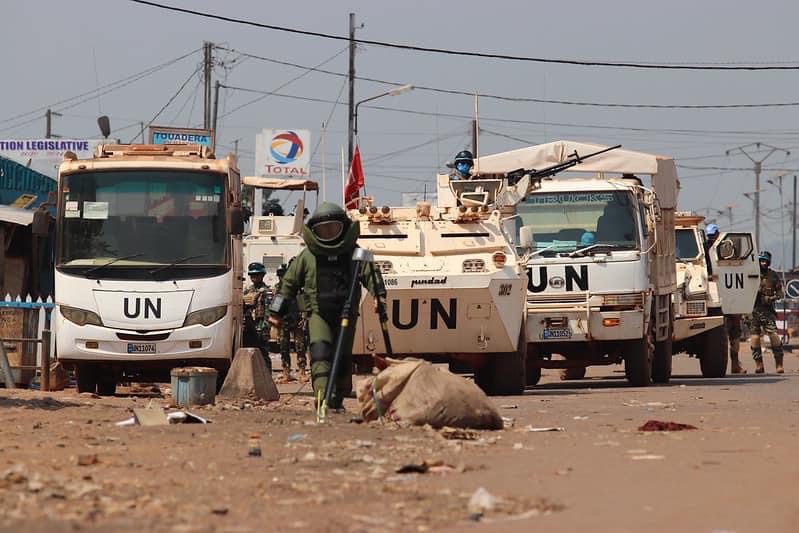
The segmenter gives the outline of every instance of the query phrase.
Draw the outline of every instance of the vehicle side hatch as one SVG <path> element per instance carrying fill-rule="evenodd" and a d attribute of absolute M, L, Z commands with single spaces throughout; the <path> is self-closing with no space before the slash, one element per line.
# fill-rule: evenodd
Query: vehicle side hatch
<path fill-rule="evenodd" d="M 751 233 L 739 232 L 727 232 L 721 234 L 709 251 L 713 272 L 717 279 L 717 287 L 724 314 L 747 314 L 752 312 L 760 281 L 759 266 L 755 244 Z"/>

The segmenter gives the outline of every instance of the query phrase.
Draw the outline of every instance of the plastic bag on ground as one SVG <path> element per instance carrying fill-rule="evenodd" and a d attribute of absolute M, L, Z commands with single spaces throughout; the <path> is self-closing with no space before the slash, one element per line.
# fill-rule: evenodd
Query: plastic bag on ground
<path fill-rule="evenodd" d="M 380 418 L 420 425 L 428 424 L 435 428 L 448 427 L 483 429 L 503 429 L 503 423 L 501 415 L 482 390 L 474 383 L 445 369 L 433 367 L 429 362 L 418 360 L 388 360 L 389 366 L 378 374 L 357 382 L 356 389 L 360 412 L 366 422 Z"/>

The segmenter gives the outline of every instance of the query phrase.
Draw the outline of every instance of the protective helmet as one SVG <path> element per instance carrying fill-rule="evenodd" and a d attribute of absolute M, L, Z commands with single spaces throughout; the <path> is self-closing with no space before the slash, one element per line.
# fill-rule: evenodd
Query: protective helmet
<path fill-rule="evenodd" d="M 595 243 L 595 236 L 593 232 L 584 232 L 581 237 L 580 240 L 580 245 L 583 246 L 589 246 Z"/>
<path fill-rule="evenodd" d="M 772 259 L 772 254 L 768 251 L 764 251 L 760 253 L 759 258 L 758 258 L 761 263 L 765 262 L 767 267 L 770 266 Z"/>
<path fill-rule="evenodd" d="M 276 274 L 279 277 L 277 278 L 282 278 L 287 270 L 287 266 L 284 264 L 283 264 L 277 269 Z"/>
<path fill-rule="evenodd" d="M 473 159 L 473 154 L 467 150 L 463 150 L 457 154 L 454 160 L 454 166 L 457 172 L 461 177 L 466 178 L 470 178 L 470 171 L 474 164 Z"/>
<path fill-rule="evenodd" d="M 248 265 L 248 275 L 266 275 L 266 270 L 263 264 L 259 262 L 253 262 Z"/>
<path fill-rule="evenodd" d="M 713 223 L 707 225 L 705 229 L 705 233 L 707 237 L 716 236 L 718 235 L 719 231 L 719 229 L 717 225 Z"/>
<path fill-rule="evenodd" d="M 303 229 L 303 238 L 310 251 L 316 255 L 339 255 L 350 252 L 354 249 L 359 234 L 360 224 L 353 224 L 343 208 L 333 203 L 323 202 L 308 219 Z"/>

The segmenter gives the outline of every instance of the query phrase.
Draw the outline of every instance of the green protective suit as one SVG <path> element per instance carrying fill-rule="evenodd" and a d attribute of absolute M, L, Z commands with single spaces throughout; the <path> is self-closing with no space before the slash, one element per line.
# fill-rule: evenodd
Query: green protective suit
<path fill-rule="evenodd" d="M 338 376 L 330 376 L 336 341 L 341 328 L 342 313 L 350 286 L 354 263 L 351 259 L 359 236 L 359 224 L 350 222 L 343 236 L 334 244 L 326 244 L 319 241 L 307 225 L 303 229 L 303 237 L 307 247 L 292 262 L 283 276 L 280 293 L 286 301 L 292 301 L 302 291 L 299 298 L 301 310 L 307 313 L 310 349 L 312 382 L 315 398 L 324 394 L 329 378 L 336 380 L 331 408 L 341 408 L 342 399 L 352 393 L 352 347 L 361 294 L 359 285 L 352 307 L 341 356 L 340 370 Z M 373 296 L 385 297 L 385 290 L 380 272 L 367 262 L 361 275 L 360 284 L 366 287 Z M 323 203 L 312 216 L 311 221 L 321 211 L 335 208 L 344 213 L 338 206 Z"/>

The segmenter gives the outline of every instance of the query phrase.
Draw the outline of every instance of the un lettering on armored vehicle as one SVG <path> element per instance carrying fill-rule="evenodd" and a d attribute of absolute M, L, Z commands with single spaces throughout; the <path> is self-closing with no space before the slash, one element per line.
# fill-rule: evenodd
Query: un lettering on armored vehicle
<path fill-rule="evenodd" d="M 446 362 L 455 371 L 474 372 L 476 381 L 486 392 L 498 394 L 520 394 L 525 388 L 526 342 L 524 336 L 524 311 L 526 276 L 511 241 L 503 230 L 504 214 L 499 199 L 514 191 L 502 180 L 493 179 L 453 182 L 448 175 L 438 175 L 438 206 L 422 202 L 411 208 L 369 206 L 350 213 L 361 226 L 359 245 L 372 251 L 386 284 L 390 339 L 396 355 L 418 357 L 437 362 Z M 385 352 L 379 322 L 372 309 L 371 297 L 363 296 L 353 350 L 356 356 Z"/>

